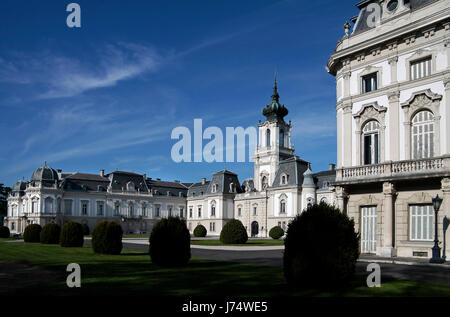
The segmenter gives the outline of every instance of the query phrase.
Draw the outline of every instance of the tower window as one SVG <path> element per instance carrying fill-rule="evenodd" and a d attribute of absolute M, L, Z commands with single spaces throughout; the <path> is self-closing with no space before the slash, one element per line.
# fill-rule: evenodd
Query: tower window
<path fill-rule="evenodd" d="M 271 132 L 270 134 L 270 129 L 267 129 L 266 132 L 266 146 L 269 147 L 270 147 L 271 143 L 270 136 Z"/>
<path fill-rule="evenodd" d="M 280 147 L 284 147 L 285 146 L 284 144 L 285 134 L 283 128 L 282 130 L 281 128 L 280 133 L 279 139 Z"/>

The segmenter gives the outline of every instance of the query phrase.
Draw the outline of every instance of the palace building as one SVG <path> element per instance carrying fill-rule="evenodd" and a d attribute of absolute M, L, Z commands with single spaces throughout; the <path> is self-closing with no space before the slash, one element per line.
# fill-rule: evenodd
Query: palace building
<path fill-rule="evenodd" d="M 450 217 L 450 0 L 444 0 L 366 0 L 358 3 L 359 15 L 351 19 L 354 25 L 347 22 L 344 27 L 345 36 L 339 40 L 328 62 L 327 71 L 336 78 L 337 106 L 337 162 L 336 179 L 333 184 L 338 207 L 355 220 L 356 226 L 361 235 L 361 252 L 386 256 L 421 256 L 430 257 L 433 244 L 435 216 L 431 201 L 437 194 L 444 199 L 439 215 L 439 240 L 443 238 L 442 220 L 444 216 Z M 373 5 L 379 6 L 381 15 L 374 20 Z"/>

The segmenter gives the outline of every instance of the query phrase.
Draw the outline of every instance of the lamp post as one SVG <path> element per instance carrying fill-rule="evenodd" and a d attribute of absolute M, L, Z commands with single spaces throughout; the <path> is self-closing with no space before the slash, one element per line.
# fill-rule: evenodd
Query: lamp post
<path fill-rule="evenodd" d="M 443 263 L 443 258 L 442 260 L 441 256 L 438 237 L 438 212 L 443 200 L 437 195 L 436 197 L 432 199 L 433 206 L 435 213 L 435 234 L 434 245 L 432 249 L 432 258 L 430 259 L 430 263 Z"/>

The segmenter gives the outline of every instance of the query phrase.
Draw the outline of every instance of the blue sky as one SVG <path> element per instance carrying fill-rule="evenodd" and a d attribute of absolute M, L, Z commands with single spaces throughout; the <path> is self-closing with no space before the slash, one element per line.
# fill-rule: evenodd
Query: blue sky
<path fill-rule="evenodd" d="M 274 68 L 278 69 L 279 100 L 290 110 L 286 120 L 293 120 L 293 142 L 298 156 L 311 162 L 314 171 L 328 169 L 328 163 L 336 162 L 335 79 L 325 71 L 325 65 L 339 38 L 343 36 L 343 23 L 357 13 L 356 1 L 194 0 L 109 1 L 92 0 L 76 1 L 81 7 L 81 28 L 67 28 L 65 7 L 72 1 L 31 1 L 1 0 L 0 6 L 0 126 L 2 136 L 0 143 L 0 182 L 10 186 L 23 176 L 28 180 L 34 169 L 46 162 L 52 167 L 66 171 L 96 173 L 102 168 L 107 171 L 123 170 L 145 173 L 150 177 L 169 180 L 196 181 L 224 168 L 238 173 L 241 182 L 253 174 L 252 163 L 174 163 L 169 153 L 175 141 L 170 138 L 172 129 L 178 126 L 193 127 L 193 118 L 203 118 L 203 126 L 255 126 L 264 119 L 260 111 L 269 102 L 272 91 Z"/>

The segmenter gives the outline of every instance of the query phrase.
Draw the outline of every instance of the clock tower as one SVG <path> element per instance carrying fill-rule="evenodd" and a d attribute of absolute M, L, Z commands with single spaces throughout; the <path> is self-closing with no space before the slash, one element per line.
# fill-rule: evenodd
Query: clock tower
<path fill-rule="evenodd" d="M 265 122 L 258 124 L 259 131 L 258 142 L 254 157 L 254 180 L 255 188 L 259 191 L 264 190 L 272 185 L 278 168 L 279 162 L 285 159 L 295 156 L 295 151 L 291 141 L 291 135 L 292 125 L 285 122 L 284 118 L 288 113 L 288 109 L 279 102 L 279 95 L 277 89 L 277 82 L 275 78 L 271 103 L 264 107 L 262 113 L 266 118 Z"/>

